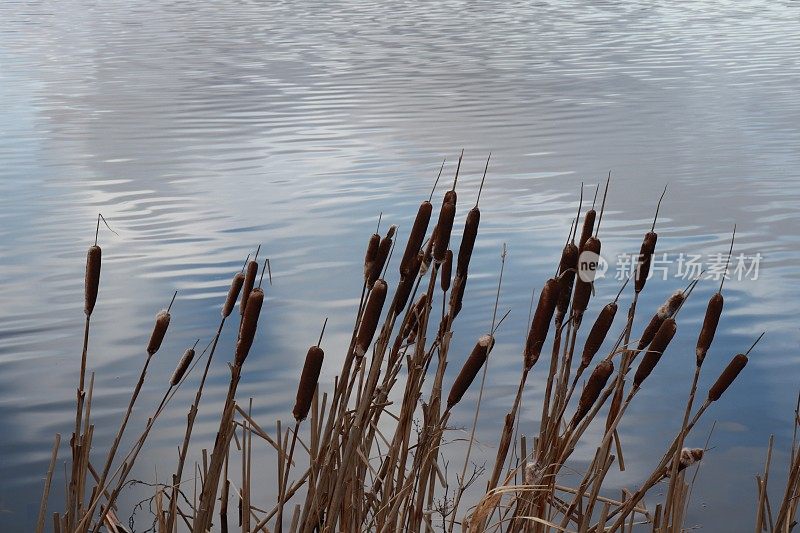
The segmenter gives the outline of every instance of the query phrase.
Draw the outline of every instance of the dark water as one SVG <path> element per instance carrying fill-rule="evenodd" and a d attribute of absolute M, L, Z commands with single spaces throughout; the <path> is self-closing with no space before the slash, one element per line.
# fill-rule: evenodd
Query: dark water
<path fill-rule="evenodd" d="M 394 2 L 383 5 L 367 2 L 6 2 L 0 5 L 0 421 L 0 530 L 29 531 L 34 521 L 53 436 L 69 434 L 81 343 L 83 262 L 100 210 L 120 236 L 101 229 L 104 263 L 100 299 L 93 319 L 89 364 L 95 372 L 95 446 L 106 450 L 139 370 L 153 316 L 178 288 L 171 330 L 156 360 L 130 427 L 140 429 L 159 398 L 178 355 L 198 337 L 208 342 L 231 275 L 259 242 L 274 267 L 262 327 L 239 392 L 267 428 L 277 417 L 287 420 L 303 355 L 328 315 L 326 381 L 330 385 L 346 342 L 358 296 L 363 246 L 378 217 L 400 226 L 401 240 L 444 155 L 450 177 L 460 148 L 466 149 L 460 188 L 464 214 L 475 196 L 485 157 L 494 154 L 482 200 L 483 219 L 464 310 L 455 327 L 452 371 L 491 320 L 502 243 L 510 249 L 499 307 L 513 310 L 497 336 L 479 425 L 477 462 L 494 456 L 493 445 L 517 383 L 530 292 L 549 276 L 575 210 L 581 180 L 593 186 L 611 169 L 613 177 L 601 234 L 606 258 L 637 251 L 663 186 L 670 183 L 659 221 L 659 250 L 673 257 L 725 253 L 733 223 L 739 227 L 734 255 L 761 256 L 758 274 L 726 282 L 726 310 L 701 383 L 704 391 L 730 356 L 767 331 L 744 375 L 700 423 L 689 444 L 702 447 L 714 419 L 717 426 L 693 492 L 689 522 L 713 531 L 751 531 L 755 513 L 755 474 L 761 470 L 768 436 L 776 434 L 774 499 L 783 480 L 798 380 L 800 141 L 800 6 L 794 2 L 585 2 Z M 668 355 L 631 408 L 622 429 L 627 471 L 612 476 L 615 486 L 634 486 L 648 474 L 678 425 L 693 369 L 694 345 L 705 302 L 718 283 L 706 279 L 681 313 L 678 335 Z M 169 476 L 192 392 L 181 391 L 162 419 L 133 477 L 151 482 Z M 227 379 L 224 364 L 234 341 L 226 332 L 195 435 L 210 446 Z M 665 279 L 651 280 L 640 302 L 640 323 L 672 291 L 685 285 L 674 263 Z M 522 428 L 536 426 L 543 384 L 540 369 L 531 381 Z M 254 504 L 265 507 L 273 493 L 272 455 L 261 449 L 257 467 L 268 474 Z M 589 311 L 590 318 L 618 289 L 613 265 Z M 470 425 L 474 392 L 454 415 L 455 425 Z M 595 428 L 577 456 L 587 458 L 600 438 Z M 122 503 L 128 508 L 148 491 L 135 488 Z M 59 466 L 54 484 L 57 510 L 64 480 Z M 146 509 L 137 514 L 137 531 L 150 525 Z"/>

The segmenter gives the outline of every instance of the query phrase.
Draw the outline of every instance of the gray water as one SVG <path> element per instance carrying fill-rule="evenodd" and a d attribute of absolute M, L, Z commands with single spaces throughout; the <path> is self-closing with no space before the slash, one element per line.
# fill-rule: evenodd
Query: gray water
<path fill-rule="evenodd" d="M 107 449 L 144 359 L 144 349 L 154 315 L 179 290 L 168 338 L 156 358 L 131 423 L 131 439 L 142 427 L 160 397 L 179 354 L 198 337 L 204 345 L 214 331 L 230 277 L 259 242 L 273 269 L 263 321 L 240 388 L 240 398 L 253 397 L 253 415 L 271 429 L 277 417 L 287 421 L 303 356 L 327 315 L 325 386 L 329 388 L 346 347 L 360 288 L 362 249 L 378 218 L 398 225 L 402 244 L 419 200 L 426 198 L 443 157 L 448 181 L 463 147 L 459 226 L 475 196 L 486 156 L 493 155 L 481 201 L 483 217 L 463 312 L 456 323 L 450 371 L 454 373 L 475 339 L 489 328 L 503 242 L 509 251 L 499 310 L 511 309 L 492 356 L 478 430 L 477 464 L 494 456 L 493 445 L 517 384 L 530 295 L 551 273 L 575 212 L 581 181 L 593 187 L 613 170 L 601 235 L 606 258 L 637 251 L 665 183 L 669 187 L 658 222 L 659 253 L 712 255 L 726 252 L 733 223 L 739 224 L 734 254 L 761 255 L 758 273 L 725 282 L 726 310 L 700 384 L 704 391 L 733 354 L 746 348 L 761 331 L 768 332 L 741 378 L 699 424 L 689 444 L 701 447 L 717 421 L 692 496 L 689 521 L 711 531 L 750 531 L 755 519 L 755 474 L 761 471 L 770 433 L 777 439 L 771 490 L 777 500 L 786 467 L 798 378 L 800 143 L 800 6 L 794 2 L 504 2 L 179 2 L 63 1 L 0 4 L 0 490 L 0 530 L 31 531 L 55 432 L 68 439 L 82 341 L 83 266 L 100 211 L 119 236 L 100 229 L 104 258 L 100 297 L 92 321 L 89 366 L 95 373 L 95 462 Z M 630 410 L 621 430 L 627 471 L 612 475 L 612 486 L 635 486 L 647 475 L 678 426 L 693 370 L 694 344 L 706 301 L 719 283 L 704 279 L 680 315 L 678 338 Z M 166 411 L 132 477 L 149 482 L 168 478 L 195 381 L 190 381 Z M 226 330 L 196 428 L 197 442 L 210 446 L 227 379 L 225 364 L 235 339 Z M 668 293 L 687 284 L 672 265 L 666 279 L 651 279 L 641 299 L 637 329 Z M 531 378 L 521 425 L 531 433 L 539 418 L 543 368 Z M 265 448 L 256 463 L 267 475 L 254 504 L 266 508 L 273 494 L 272 457 Z M 589 310 L 589 321 L 620 287 L 612 265 Z M 469 427 L 477 394 L 471 391 L 453 417 L 455 426 Z M 58 466 L 50 511 L 60 510 L 64 474 Z M 586 461 L 600 437 L 596 427 L 575 456 Z M 135 486 L 121 502 L 126 511 L 148 491 Z M 137 532 L 150 526 L 146 507 L 135 515 Z"/>

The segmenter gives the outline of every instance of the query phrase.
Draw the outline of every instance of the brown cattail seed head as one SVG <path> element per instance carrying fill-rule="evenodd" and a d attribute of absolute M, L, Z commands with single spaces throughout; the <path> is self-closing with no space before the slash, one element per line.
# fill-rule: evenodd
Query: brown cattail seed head
<path fill-rule="evenodd" d="M 169 325 L 171 316 L 166 310 L 161 310 L 156 316 L 155 324 L 147 348 L 147 353 L 151 356 L 155 354 L 159 349 L 162 343 Z"/>
<path fill-rule="evenodd" d="M 573 308 L 574 312 L 580 315 L 587 309 L 589 300 L 591 296 L 594 273 L 582 265 L 579 265 L 582 274 L 576 281 L 573 299 Z M 601 241 L 594 237 L 589 237 L 584 244 L 579 261 L 592 261 L 597 259 L 593 254 L 599 256 L 601 249 Z M 586 255 L 583 253 L 591 253 Z M 589 265 L 588 268 L 593 268 Z"/>
<path fill-rule="evenodd" d="M 423 260 L 424 252 L 419 250 L 408 267 L 406 273 L 402 275 L 394 296 L 392 304 L 392 309 L 399 315 L 406 305 L 413 289 L 414 284 Z"/>
<path fill-rule="evenodd" d="M 233 277 L 229 291 L 221 312 L 223 318 L 227 318 L 231 313 L 245 281 L 245 275 L 238 271 Z"/>
<path fill-rule="evenodd" d="M 721 293 L 717 291 L 709 300 L 701 330 L 698 339 L 696 347 L 696 355 L 697 367 L 701 366 L 714 338 L 724 304 L 724 299 Z"/>
<path fill-rule="evenodd" d="M 432 213 L 432 203 L 425 201 L 421 203 L 412 227 L 404 253 L 400 263 L 400 272 L 403 277 L 408 275 L 413 266 L 413 262 L 422 246 Z"/>
<path fill-rule="evenodd" d="M 455 190 L 451 189 L 451 190 L 446 191 L 443 199 L 443 203 L 450 203 L 454 205 L 457 203 L 457 194 Z"/>
<path fill-rule="evenodd" d="M 746 365 L 748 361 L 747 355 L 741 354 L 736 354 L 732 359 L 716 381 L 709 390 L 708 397 L 709 401 L 718 401 L 722 395 L 733 382 Z"/>
<path fill-rule="evenodd" d="M 259 265 L 257 261 L 251 259 L 248 263 L 245 269 L 245 276 L 241 293 L 240 310 L 240 315 L 244 316 L 245 310 L 249 300 L 249 296 L 254 287 L 257 274 L 259 269 Z"/>
<path fill-rule="evenodd" d="M 259 287 L 252 290 L 248 298 L 244 314 L 240 331 L 240 335 L 236 346 L 235 357 L 235 365 L 241 366 L 248 355 L 254 339 L 261 310 L 264 298 L 264 291 Z"/>
<path fill-rule="evenodd" d="M 584 246 L 586 242 L 591 236 L 594 231 L 594 226 L 596 218 L 596 212 L 594 209 L 590 209 L 585 215 L 584 222 L 582 229 L 581 234 L 579 241 L 579 247 L 580 251 L 584 251 Z"/>
<path fill-rule="evenodd" d="M 467 214 L 464 230 L 458 254 L 456 273 L 459 276 L 467 276 L 468 268 L 474 248 L 480 221 L 480 210 L 476 205 Z"/>
<path fill-rule="evenodd" d="M 375 281 L 379 278 L 384 267 L 387 259 L 391 251 L 392 245 L 392 238 L 396 228 L 393 224 L 389 229 L 386 236 L 380 241 L 377 253 L 371 265 L 369 273 L 367 277 L 367 285 L 370 286 L 374 285 Z"/>
<path fill-rule="evenodd" d="M 401 335 L 404 338 L 411 340 L 415 338 L 420 321 L 427 309 L 427 294 L 423 293 L 413 305 L 410 311 L 408 319 L 405 323 Z"/>
<path fill-rule="evenodd" d="M 381 238 L 379 234 L 375 233 L 370 236 L 365 254 L 364 267 L 365 282 L 369 278 L 376 258 L 378 254 Z"/>
<path fill-rule="evenodd" d="M 99 283 L 101 267 L 101 247 L 94 245 L 89 248 L 87 255 L 85 278 L 85 306 L 84 310 L 86 315 L 90 316 L 95 306 L 99 288 Z"/>
<path fill-rule="evenodd" d="M 356 341 L 355 352 L 358 357 L 363 357 L 372 341 L 377 328 L 380 317 L 387 293 L 387 285 L 384 280 L 378 279 L 373 286 L 362 316 L 357 335 Z"/>
<path fill-rule="evenodd" d="M 457 316 L 462 308 L 464 295 L 468 277 L 466 274 L 462 276 L 457 275 L 453 283 L 453 289 L 451 293 L 450 304 L 452 309 L 453 319 Z"/>
<path fill-rule="evenodd" d="M 443 261 L 448 248 L 456 211 L 455 203 L 445 201 L 442 206 L 437 224 L 433 246 L 433 259 L 439 262 Z"/>
<path fill-rule="evenodd" d="M 647 347 L 651 342 L 665 320 L 672 317 L 686 298 L 685 292 L 679 290 L 674 293 L 668 298 L 666 302 L 659 307 L 641 335 L 637 348 L 640 351 Z"/>
<path fill-rule="evenodd" d="M 530 369 L 537 362 L 542 350 L 557 303 L 559 287 L 559 283 L 554 277 L 547 281 L 542 289 L 526 342 L 524 360 L 526 369 Z"/>
<path fill-rule="evenodd" d="M 603 307 L 591 329 L 587 337 L 582 354 L 581 365 L 584 368 L 588 367 L 592 359 L 599 350 L 607 335 L 613 323 L 618 307 L 614 301 Z"/>
<path fill-rule="evenodd" d="M 175 386 L 180 382 L 192 361 L 195 355 L 195 349 L 190 348 L 185 351 L 171 377 L 170 382 L 170 386 Z"/>
<path fill-rule="evenodd" d="M 674 319 L 668 317 L 663 323 L 650 344 L 648 351 L 644 356 L 634 376 L 634 387 L 637 389 L 653 370 L 676 333 L 677 327 Z"/>
<path fill-rule="evenodd" d="M 652 258 L 655 251 L 657 240 L 657 234 L 651 231 L 646 234 L 640 249 L 640 253 L 636 268 L 635 287 L 635 291 L 637 294 L 642 291 L 649 275 Z"/>
<path fill-rule="evenodd" d="M 296 421 L 301 421 L 306 418 L 310 409 L 315 389 L 316 389 L 324 358 L 324 351 L 317 346 L 313 346 L 308 350 L 297 391 L 296 400 L 292 413 Z"/>
<path fill-rule="evenodd" d="M 563 250 L 559 265 L 559 292 L 557 304 L 558 314 L 563 317 L 567 311 L 576 275 L 576 270 L 578 265 L 579 251 L 578 247 L 573 243 L 568 243 Z"/>
<path fill-rule="evenodd" d="M 459 402 L 483 366 L 494 344 L 494 338 L 490 335 L 483 335 L 477 342 L 453 384 L 447 400 L 447 408 L 450 409 Z"/>
<path fill-rule="evenodd" d="M 580 397 L 577 409 L 572 421 L 573 427 L 579 423 L 594 405 L 603 389 L 607 383 L 614 370 L 613 362 L 608 359 L 602 361 L 596 366 L 589 379 Z"/>
<path fill-rule="evenodd" d="M 442 291 L 446 292 L 450 289 L 452 271 L 453 257 L 452 251 L 448 249 L 445 254 L 445 257 L 442 265 L 440 277 L 441 287 Z"/>

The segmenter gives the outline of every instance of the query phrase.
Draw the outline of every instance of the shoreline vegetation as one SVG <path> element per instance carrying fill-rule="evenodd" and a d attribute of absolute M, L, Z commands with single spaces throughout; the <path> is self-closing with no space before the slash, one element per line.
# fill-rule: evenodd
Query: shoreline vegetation
<path fill-rule="evenodd" d="M 609 471 L 624 470 L 624 439 L 617 430 L 632 402 L 659 381 L 652 377 L 680 325 L 680 311 L 700 278 L 669 296 L 656 311 L 637 309 L 640 293 L 645 290 L 657 244 L 658 213 L 666 188 L 656 204 L 652 226 L 643 238 L 633 273 L 611 302 L 595 302 L 591 258 L 601 254 L 601 223 L 612 174 L 585 212 L 582 186 L 579 206 L 553 274 L 532 297 L 527 337 L 521 349 L 519 382 L 507 384 L 517 394 L 497 429 L 496 459 L 484 469 L 470 464 L 489 362 L 506 313 L 500 312 L 506 251 L 503 245 L 494 308 L 486 313 L 487 330 L 470 332 L 476 343 L 460 368 L 447 370 L 454 324 L 461 310 L 481 219 L 480 196 L 489 166 L 487 159 L 480 188 L 463 227 L 454 230 L 461 156 L 451 184 L 435 207 L 434 198 L 444 162 L 428 199 L 421 202 L 403 248 L 394 225 L 369 237 L 363 265 L 363 284 L 349 344 L 331 390 L 319 390 L 318 380 L 325 361 L 323 324 L 318 338 L 307 350 L 289 422 L 256 421 L 237 389 L 256 335 L 271 276 L 269 260 L 259 261 L 259 249 L 233 277 L 216 331 L 201 351 L 199 338 L 180 358 L 163 397 L 142 429 L 128 426 L 149 367 L 169 330 L 171 304 L 157 314 L 142 367 L 110 449 L 93 449 L 92 395 L 95 375 L 89 372 L 91 317 L 99 294 L 102 253 L 97 241 L 102 215 L 98 216 L 95 243 L 86 254 L 85 323 L 77 389 L 74 427 L 69 438 L 64 509 L 48 514 L 48 503 L 62 438 L 56 435 L 35 530 L 73 533 L 129 531 L 119 519 L 118 497 L 134 482 L 129 476 L 159 418 L 190 374 L 199 375 L 170 482 L 152 486 L 153 531 L 331 532 L 336 531 L 500 531 L 601 533 L 637 531 L 682 532 L 697 469 L 708 449 L 691 430 L 737 380 L 761 337 L 730 359 L 705 365 L 724 308 L 724 280 L 708 302 L 703 324 L 681 324 L 698 332 L 693 382 L 672 384 L 683 420 L 671 441 L 652 453 L 652 473 L 621 495 L 605 486 Z M 790 532 L 795 525 L 800 484 L 800 455 L 793 441 L 786 485 L 772 502 L 767 488 L 774 442 L 770 439 L 764 473 L 759 476 L 753 523 L 755 531 Z M 202 457 L 188 457 L 194 425 L 211 365 L 228 365 L 230 380 L 224 404 L 206 408 L 219 412 L 216 441 L 200 444 Z M 277 466 L 276 486 L 277 500 L 267 507 L 251 491 L 255 477 L 264 473 L 252 463 L 253 445 L 269 447 Z M 445 446 L 454 431 L 448 420 L 456 409 L 474 413 L 464 461 L 452 469 Z M 542 411 L 539 428 L 520 426 L 523 396 L 533 375 L 544 393 L 542 402 L 523 407 Z M 574 477 L 573 454 L 579 444 L 595 449 L 593 460 Z M 232 321 L 239 334 L 235 346 L 217 346 L 222 331 Z M 697 388 L 702 370 L 718 376 L 708 391 Z M 642 332 L 633 328 L 636 312 L 653 315 Z M 400 280 L 393 288 L 384 281 L 388 268 L 398 268 Z M 126 432 L 138 434 L 129 450 L 119 448 Z M 585 320 L 590 304 L 600 310 L 595 321 Z M 468 389 L 478 392 L 474 406 L 463 400 Z M 586 442 L 600 431 L 600 441 Z"/>

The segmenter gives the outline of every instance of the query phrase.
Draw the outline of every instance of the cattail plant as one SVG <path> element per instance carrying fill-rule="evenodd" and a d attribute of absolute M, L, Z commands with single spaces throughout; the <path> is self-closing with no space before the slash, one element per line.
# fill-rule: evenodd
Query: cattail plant
<path fill-rule="evenodd" d="M 633 384 L 635 388 L 639 388 L 645 379 L 650 375 L 677 331 L 677 326 L 674 318 L 667 318 L 656 333 L 651 343 L 647 352 L 640 363 L 635 374 Z"/>
<path fill-rule="evenodd" d="M 559 285 L 558 280 L 554 278 L 550 278 L 545 284 L 541 292 L 537 307 L 532 320 L 525 347 L 524 359 L 525 367 L 528 370 L 533 367 L 538 360 L 543 346 L 546 339 L 556 306 L 559 294 Z"/>
<path fill-rule="evenodd" d="M 240 314 L 243 318 L 249 298 L 250 292 L 252 291 L 255 284 L 256 277 L 258 273 L 259 265 L 257 260 L 260 249 L 260 245 L 259 244 L 253 259 L 247 263 L 245 270 L 245 276 L 241 293 L 240 310 Z"/>
<path fill-rule="evenodd" d="M 419 273 L 422 263 L 424 255 L 423 251 L 419 250 L 407 266 L 406 271 L 401 277 L 394 295 L 391 308 L 394 312 L 399 314 L 405 308 L 409 298 L 414 288 L 415 281 Z"/>
<path fill-rule="evenodd" d="M 570 424 L 573 429 L 582 420 L 594 405 L 608 381 L 614 370 L 614 365 L 612 359 L 605 359 L 596 366 L 583 390 L 578 402 L 578 406 L 575 414 Z"/>
<path fill-rule="evenodd" d="M 386 297 L 388 288 L 386 282 L 379 278 L 374 284 L 366 304 L 356 337 L 355 352 L 358 357 L 363 357 L 370 345 L 376 331 Z"/>
<path fill-rule="evenodd" d="M 443 292 L 447 292 L 449 290 L 451 283 L 452 268 L 453 260 L 453 255 L 452 251 L 448 249 L 445 254 L 445 257 L 442 266 L 440 274 L 440 285 Z"/>
<path fill-rule="evenodd" d="M 96 244 L 89 248 L 87 255 L 85 279 L 85 305 L 84 310 L 87 317 L 91 315 L 96 303 L 99 287 L 99 283 L 101 267 L 101 257 L 102 255 L 101 248 Z"/>
<path fill-rule="evenodd" d="M 166 310 L 162 310 L 156 315 L 154 328 L 147 346 L 147 352 L 149 356 L 154 355 L 159 349 L 163 341 L 171 319 L 170 313 Z"/>
<path fill-rule="evenodd" d="M 221 311 L 222 318 L 226 318 L 230 316 L 244 284 L 245 280 L 245 274 L 241 271 L 235 274 L 233 278 L 225 301 Z M 242 270 L 247 266 L 249 258 L 249 254 L 248 257 Z"/>
<path fill-rule="evenodd" d="M 715 382 L 708 391 L 708 399 L 711 401 L 716 401 L 720 399 L 722 395 L 729 387 L 748 363 L 748 359 L 747 355 L 741 353 L 734 356 Z"/>
<path fill-rule="evenodd" d="M 445 193 L 433 237 L 432 257 L 438 263 L 443 262 L 448 248 L 456 212 L 457 195 L 455 191 L 463 155 L 463 149 L 459 159 L 453 185 L 451 189 Z"/>
<path fill-rule="evenodd" d="M 649 276 L 652 259 L 656 247 L 658 236 L 654 230 L 661 203 L 667 191 L 666 185 L 663 192 L 659 199 L 651 229 L 644 237 L 639 254 L 635 272 L 635 281 L 634 285 L 636 294 L 639 294 L 643 289 Z"/>
<path fill-rule="evenodd" d="M 594 225 L 596 220 L 597 214 L 594 208 L 599 190 L 599 184 L 595 189 L 595 195 L 592 203 L 592 207 L 587 211 L 585 215 L 578 246 L 579 250 L 582 252 L 586 242 L 592 235 L 594 231 Z M 583 186 L 580 193 L 582 198 Z M 609 176 L 610 178 L 610 171 Z"/>
<path fill-rule="evenodd" d="M 236 345 L 235 356 L 235 364 L 241 367 L 249 353 L 255 336 L 259 317 L 262 307 L 264 299 L 264 291 L 259 287 L 252 289 L 248 297 L 242 322 L 239 338 Z"/>
<path fill-rule="evenodd" d="M 459 402 L 474 380 L 486 361 L 489 354 L 494 345 L 494 338 L 491 334 L 487 334 L 480 337 L 455 380 L 452 386 L 447 399 L 447 409 L 449 410 Z"/>
<path fill-rule="evenodd" d="M 172 375 L 170 379 L 170 385 L 174 387 L 180 382 L 195 357 L 195 352 L 196 342 L 194 347 L 190 348 L 185 351 Z"/>
<path fill-rule="evenodd" d="M 375 262 L 379 252 L 381 238 L 378 233 L 375 233 L 370 236 L 365 254 L 364 265 L 364 279 L 367 284 L 374 269 Z"/>
<path fill-rule="evenodd" d="M 429 198 L 421 203 L 410 232 L 406 247 L 399 266 L 401 278 L 416 277 L 416 273 L 411 274 L 414 269 L 414 263 L 419 252 L 423 245 L 425 237 L 432 213 L 432 205 L 431 201 L 437 185 L 442 173 L 446 158 L 441 165 Z"/>
<path fill-rule="evenodd" d="M 712 343 L 719 323 L 724 304 L 724 299 L 721 293 L 727 273 L 728 266 L 732 252 L 736 231 L 736 226 L 734 225 L 729 252 L 726 261 L 725 271 L 723 274 L 718 291 L 712 295 L 708 302 L 703 322 L 696 346 L 696 357 L 697 367 L 701 366 Z"/>
<path fill-rule="evenodd" d="M 392 248 L 394 235 L 396 230 L 396 226 L 392 224 L 389 228 L 385 237 L 380 241 L 376 255 L 371 264 L 369 274 L 367 277 L 367 286 L 372 286 L 381 275 Z"/>
<path fill-rule="evenodd" d="M 306 418 L 309 412 L 313 398 L 314 392 L 317 386 L 324 358 L 324 351 L 317 345 L 309 348 L 307 353 L 298 388 L 295 402 L 292 413 L 296 421 L 300 422 Z"/>

